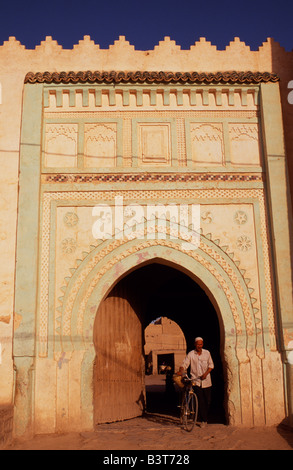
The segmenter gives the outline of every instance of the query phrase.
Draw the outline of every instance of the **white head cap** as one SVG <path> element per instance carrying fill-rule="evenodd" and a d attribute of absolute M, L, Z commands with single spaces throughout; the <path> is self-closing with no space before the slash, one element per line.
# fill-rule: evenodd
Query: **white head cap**
<path fill-rule="evenodd" d="M 199 341 L 203 341 L 203 338 L 201 337 L 196 337 L 195 340 L 195 342 Z"/>

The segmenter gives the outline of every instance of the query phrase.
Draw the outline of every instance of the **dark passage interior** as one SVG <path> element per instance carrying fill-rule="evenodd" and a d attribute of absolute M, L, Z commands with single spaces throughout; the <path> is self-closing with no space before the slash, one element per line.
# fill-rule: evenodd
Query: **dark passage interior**
<path fill-rule="evenodd" d="M 194 338 L 201 335 L 204 339 L 204 347 L 211 352 L 215 367 L 212 373 L 212 401 L 210 413 L 210 422 L 225 423 L 224 399 L 225 395 L 225 385 L 220 348 L 220 329 L 218 317 L 214 307 L 203 289 L 187 275 L 175 268 L 159 263 L 152 263 L 139 268 L 129 274 L 117 284 L 118 290 L 126 295 L 141 322 L 142 328 L 142 334 L 150 322 L 161 316 L 167 317 L 179 325 L 185 336 L 188 353 L 194 346 Z M 146 387 L 146 408 L 147 412 L 178 414 L 178 398 L 167 382 L 167 387 Z"/>

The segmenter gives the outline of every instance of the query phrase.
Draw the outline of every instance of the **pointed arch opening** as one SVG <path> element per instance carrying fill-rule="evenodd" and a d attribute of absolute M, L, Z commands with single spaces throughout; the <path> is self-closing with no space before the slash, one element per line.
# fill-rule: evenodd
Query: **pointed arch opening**
<path fill-rule="evenodd" d="M 145 328 L 158 317 L 166 317 L 172 322 L 176 323 L 183 333 L 185 341 L 185 349 L 184 354 L 194 347 L 194 338 L 201 335 L 204 339 L 204 347 L 210 350 L 215 364 L 213 375 L 213 393 L 210 420 L 214 422 L 226 422 L 225 405 L 225 385 L 223 361 L 223 328 L 214 304 L 199 283 L 178 266 L 162 259 L 153 259 L 126 273 L 112 288 L 100 305 L 96 317 L 94 327 L 94 340 L 96 355 L 94 370 L 94 419 L 95 423 L 125 419 L 147 412 L 156 412 L 176 415 L 178 401 L 177 390 L 170 386 L 170 381 L 160 379 L 161 387 L 153 387 L 154 394 L 147 385 L 151 380 L 145 380 Z M 105 412 L 105 408 L 109 409 L 106 419 L 101 417 Z"/>

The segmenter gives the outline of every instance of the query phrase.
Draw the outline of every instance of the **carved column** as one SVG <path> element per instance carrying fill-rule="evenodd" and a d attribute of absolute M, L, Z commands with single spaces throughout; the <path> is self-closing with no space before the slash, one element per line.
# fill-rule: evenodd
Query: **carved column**
<path fill-rule="evenodd" d="M 33 433 L 32 419 L 33 385 L 33 381 L 34 357 L 14 357 L 15 377 L 15 395 L 14 404 L 15 408 L 14 417 L 14 435 L 17 437 L 30 437 Z"/>

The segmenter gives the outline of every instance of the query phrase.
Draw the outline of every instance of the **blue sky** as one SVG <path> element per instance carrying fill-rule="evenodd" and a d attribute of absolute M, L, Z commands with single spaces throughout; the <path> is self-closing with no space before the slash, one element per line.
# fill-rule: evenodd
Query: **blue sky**
<path fill-rule="evenodd" d="M 122 34 L 138 50 L 153 49 L 165 36 L 169 36 L 184 49 L 188 49 L 201 37 L 205 37 L 220 49 L 224 49 L 236 36 L 256 51 L 268 37 L 272 37 L 288 51 L 293 50 L 293 0 L 264 1 L 242 0 L 235 1 L 227 0 L 156 0 L 102 0 L 53 0 L 45 2 L 38 0 L 26 1 L 0 0 L 0 46 L 10 36 L 14 36 L 29 49 L 33 48 L 49 35 L 65 48 L 70 49 L 85 35 L 89 35 L 102 48 L 107 48 Z"/>

